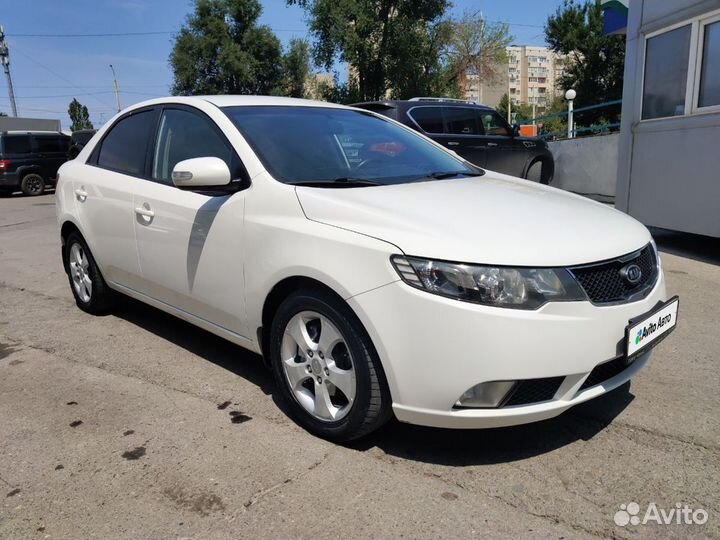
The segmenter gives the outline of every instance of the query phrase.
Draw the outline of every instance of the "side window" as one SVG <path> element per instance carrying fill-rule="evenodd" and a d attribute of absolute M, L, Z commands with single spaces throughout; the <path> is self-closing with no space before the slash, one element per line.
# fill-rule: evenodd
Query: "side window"
<path fill-rule="evenodd" d="M 119 120 L 104 138 L 101 144 L 97 162 L 100 167 L 130 175 L 143 176 L 145 171 L 145 161 L 150 135 L 153 129 L 154 111 L 149 110 L 137 113 Z"/>
<path fill-rule="evenodd" d="M 48 135 L 50 136 L 36 136 L 35 140 L 38 152 L 43 153 L 53 153 L 66 152 L 68 148 L 67 138 L 63 137 Z"/>
<path fill-rule="evenodd" d="M 683 115 L 685 111 L 686 86 L 691 34 L 691 25 L 687 25 L 647 39 L 646 45 L 645 69 L 642 102 L 642 119 L 649 119 Z"/>
<path fill-rule="evenodd" d="M 414 107 L 408 114 L 420 127 L 423 130 L 428 133 L 432 133 L 441 134 L 445 132 L 443 124 L 443 116 L 441 107 L 431 106 Z"/>
<path fill-rule="evenodd" d="M 487 135 L 512 136 L 512 132 L 503 118 L 495 111 L 489 111 L 487 112 L 481 112 L 480 114 L 485 133 Z"/>
<path fill-rule="evenodd" d="M 447 133 L 465 135 L 478 135 L 482 134 L 481 128 L 476 114 L 476 110 L 468 107 L 444 107 L 443 112 L 447 128 Z"/>
<path fill-rule="evenodd" d="M 7 154 L 27 154 L 31 153 L 30 137 L 26 135 L 7 135 L 3 137 L 3 152 Z"/>
<path fill-rule="evenodd" d="M 224 160 L 232 172 L 232 163 L 233 151 L 229 144 L 210 120 L 200 115 L 181 109 L 166 109 L 161 117 L 152 169 L 152 178 L 163 183 L 172 184 L 171 175 L 173 169 L 178 162 L 188 159 L 203 157 L 216 157 Z"/>

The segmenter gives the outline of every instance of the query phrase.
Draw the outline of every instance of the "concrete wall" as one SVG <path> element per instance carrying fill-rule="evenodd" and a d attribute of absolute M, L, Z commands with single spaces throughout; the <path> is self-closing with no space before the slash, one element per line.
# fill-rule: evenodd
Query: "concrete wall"
<path fill-rule="evenodd" d="M 11 117 L 0 117 L 0 131 L 60 131 L 61 127 L 60 120 L 50 119 L 23 118 Z"/>
<path fill-rule="evenodd" d="M 577 193 L 588 195 L 603 201 L 614 200 L 616 189 L 617 167 L 619 140 L 619 133 L 548 142 L 555 160 L 555 174 L 551 185 L 563 189 Z"/>

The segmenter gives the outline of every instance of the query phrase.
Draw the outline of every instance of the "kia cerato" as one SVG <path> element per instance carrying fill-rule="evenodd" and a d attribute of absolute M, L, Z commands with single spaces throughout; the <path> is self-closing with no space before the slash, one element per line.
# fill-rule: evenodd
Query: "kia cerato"
<path fill-rule="evenodd" d="M 601 204 L 553 188 L 478 168 L 416 131 L 374 112 L 320 102 L 260 96 L 169 97 L 137 104 L 116 115 L 60 172 L 56 199 L 63 261 L 77 306 L 90 313 L 108 312 L 119 293 L 130 296 L 261 354 L 274 372 L 278 394 L 295 421 L 312 433 L 340 442 L 374 431 L 393 415 L 402 422 L 456 428 L 479 428 L 514 425 L 548 418 L 624 384 L 648 363 L 652 348 L 676 326 L 678 299 L 668 299 L 657 250 L 647 229 L 633 218 Z"/>

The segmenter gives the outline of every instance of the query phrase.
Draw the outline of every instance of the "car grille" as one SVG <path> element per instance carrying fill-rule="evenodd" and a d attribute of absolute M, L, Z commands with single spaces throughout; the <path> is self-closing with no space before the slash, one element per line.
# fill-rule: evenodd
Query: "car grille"
<path fill-rule="evenodd" d="M 580 387 L 579 391 L 595 386 L 604 382 L 621 373 L 630 366 L 625 356 L 600 364 L 593 369 L 587 378 Z"/>
<path fill-rule="evenodd" d="M 547 401 L 552 399 L 562 383 L 565 377 L 551 377 L 547 378 L 531 379 L 518 381 L 505 399 L 506 401 L 500 406 L 509 406 L 522 405 Z"/>
<path fill-rule="evenodd" d="M 648 245 L 643 249 L 631 255 L 612 260 L 590 265 L 575 267 L 569 269 L 583 288 L 591 301 L 596 304 L 620 303 L 641 297 L 650 290 L 657 280 L 658 274 L 657 260 L 652 246 Z M 620 270 L 632 263 L 637 264 L 643 273 L 639 283 L 632 284 L 622 277 Z"/>

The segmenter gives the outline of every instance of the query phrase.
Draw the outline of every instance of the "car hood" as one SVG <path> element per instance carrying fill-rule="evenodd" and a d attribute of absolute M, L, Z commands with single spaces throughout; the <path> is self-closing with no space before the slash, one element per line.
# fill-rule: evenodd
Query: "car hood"
<path fill-rule="evenodd" d="M 296 187 L 297 196 L 308 219 L 360 233 L 392 243 L 406 254 L 460 262 L 526 266 L 567 266 L 609 259 L 637 250 L 650 242 L 651 236 L 644 226 L 629 216 L 603 204 L 564 191 L 489 171 L 484 176 L 384 186 L 335 189 L 329 188 Z"/>

